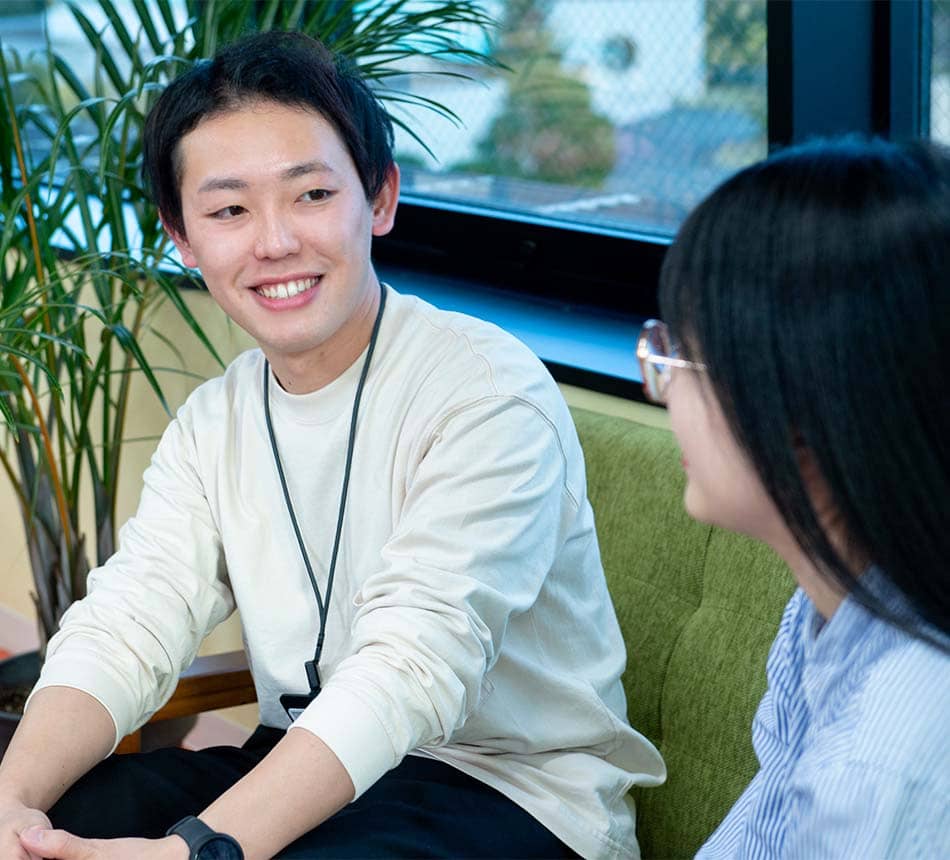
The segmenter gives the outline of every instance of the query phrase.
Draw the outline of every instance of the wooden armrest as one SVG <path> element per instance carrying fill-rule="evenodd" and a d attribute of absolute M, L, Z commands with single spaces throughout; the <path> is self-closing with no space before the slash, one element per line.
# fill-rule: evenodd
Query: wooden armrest
<path fill-rule="evenodd" d="M 178 685 L 170 700 L 150 718 L 149 723 L 198 714 L 211 710 L 256 702 L 256 691 L 243 650 L 224 653 L 198 657 L 182 675 Z M 116 753 L 138 752 L 141 748 L 141 733 L 137 730 L 122 740 L 117 749 Z"/>
<path fill-rule="evenodd" d="M 256 701 L 256 693 L 244 651 L 236 651 L 225 653 L 198 657 L 182 675 L 178 685 L 170 700 L 152 716 L 150 722 L 159 721 L 249 703 Z"/>

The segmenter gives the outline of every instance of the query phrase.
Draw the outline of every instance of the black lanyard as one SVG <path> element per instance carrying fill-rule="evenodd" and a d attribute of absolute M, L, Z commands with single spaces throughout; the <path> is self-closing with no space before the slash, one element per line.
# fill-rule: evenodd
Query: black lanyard
<path fill-rule="evenodd" d="M 318 606 L 320 626 L 313 660 L 304 663 L 310 690 L 310 699 L 314 698 L 320 691 L 321 687 L 318 666 L 322 652 L 329 606 L 343 524 L 348 487 L 354 450 L 358 412 L 364 387 L 377 340 L 386 300 L 386 289 L 382 287 L 380 301 L 353 404 L 336 530 L 327 578 L 325 602 L 322 596 L 302 537 L 291 499 L 278 449 L 272 422 L 269 401 L 269 388 L 270 366 L 265 359 L 263 390 L 265 420 L 271 446 L 287 509 L 305 567 L 307 571 Z"/>

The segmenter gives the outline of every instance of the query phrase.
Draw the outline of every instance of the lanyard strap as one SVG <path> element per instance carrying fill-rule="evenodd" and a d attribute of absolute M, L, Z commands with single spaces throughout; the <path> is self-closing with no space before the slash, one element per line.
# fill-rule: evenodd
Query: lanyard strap
<path fill-rule="evenodd" d="M 269 391 L 270 365 L 265 359 L 263 391 L 265 422 L 287 510 L 291 521 L 298 545 L 318 606 L 320 625 L 313 659 L 304 664 L 312 695 L 316 695 L 320 690 L 318 666 L 323 648 L 328 611 L 344 520 L 345 508 L 354 450 L 358 413 L 364 387 L 377 341 L 387 294 L 386 288 L 382 288 L 379 307 L 374 324 L 353 403 L 344 471 L 336 529 L 327 578 L 325 601 L 322 596 L 305 546 L 291 499 L 277 444 L 271 417 Z"/>

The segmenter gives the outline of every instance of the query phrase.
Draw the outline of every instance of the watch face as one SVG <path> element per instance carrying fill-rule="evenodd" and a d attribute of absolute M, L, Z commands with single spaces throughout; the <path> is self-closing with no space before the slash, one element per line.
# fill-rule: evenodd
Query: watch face
<path fill-rule="evenodd" d="M 232 838 L 222 835 L 215 835 L 202 845 L 197 853 L 198 860 L 243 860 L 243 853 L 238 845 Z"/>

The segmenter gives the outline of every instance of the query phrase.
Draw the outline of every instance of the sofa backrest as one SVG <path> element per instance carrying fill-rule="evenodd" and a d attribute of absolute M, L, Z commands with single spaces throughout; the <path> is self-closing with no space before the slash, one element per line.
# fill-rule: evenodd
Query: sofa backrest
<path fill-rule="evenodd" d="M 666 760 L 669 780 L 660 788 L 634 789 L 638 818 L 638 835 L 643 859 L 691 857 L 724 816 L 758 768 L 751 744 L 751 719 L 765 688 L 765 661 L 785 604 L 795 587 L 789 570 L 769 548 L 742 537 L 694 522 L 684 512 L 682 498 L 685 483 L 678 450 L 670 431 L 577 408 L 572 410 L 585 455 L 590 500 L 593 507 L 604 568 L 628 650 L 628 664 L 624 678 L 630 722 L 654 742 Z"/>

